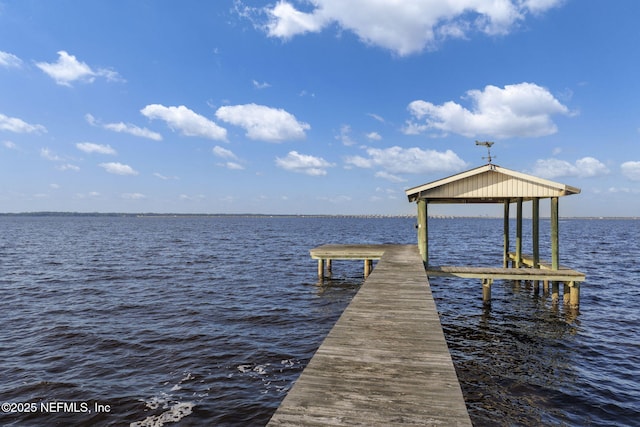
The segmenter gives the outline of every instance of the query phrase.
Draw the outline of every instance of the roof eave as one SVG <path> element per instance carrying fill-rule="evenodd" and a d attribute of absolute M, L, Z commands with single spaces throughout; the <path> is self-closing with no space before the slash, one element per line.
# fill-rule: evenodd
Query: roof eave
<path fill-rule="evenodd" d="M 523 173 L 515 171 L 492 164 L 488 164 L 466 171 L 438 180 L 404 190 L 410 203 L 422 199 L 427 199 L 433 203 L 495 203 L 518 200 L 519 196 L 483 198 L 447 198 L 448 202 L 440 201 L 436 198 L 428 198 L 426 194 L 429 190 L 460 180 L 489 171 L 492 171 L 552 188 L 558 191 L 558 196 L 565 196 L 574 194 L 578 194 L 582 191 L 578 188 Z M 539 199 L 555 197 L 552 195 L 541 197 L 535 197 Z M 532 200 L 534 197 L 524 197 L 525 200 Z M 490 200 L 495 200 L 495 202 L 489 201 Z"/>

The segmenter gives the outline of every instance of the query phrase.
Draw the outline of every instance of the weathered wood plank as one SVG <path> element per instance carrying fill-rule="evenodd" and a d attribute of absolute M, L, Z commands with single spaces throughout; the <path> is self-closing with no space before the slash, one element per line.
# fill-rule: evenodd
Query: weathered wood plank
<path fill-rule="evenodd" d="M 585 280 L 585 274 L 571 269 L 562 269 L 554 270 L 542 268 L 504 268 L 484 267 L 462 266 L 430 266 L 427 272 L 428 276 L 490 279 L 505 280 L 539 280 L 562 281 L 571 281 L 580 282 Z"/>
<path fill-rule="evenodd" d="M 327 244 L 311 249 L 310 254 L 311 258 L 316 259 L 380 259 L 387 248 L 394 245 L 369 245 L 363 244 L 343 245 Z"/>
<path fill-rule="evenodd" d="M 271 419 L 269 426 L 293 425 L 298 426 L 332 426 L 355 425 L 378 426 L 406 425 L 411 426 L 472 426 L 444 336 L 418 248 L 414 245 L 385 245 L 380 261 L 335 325 Z M 338 259 L 334 252 L 330 254 L 326 251 L 315 255 Z"/>

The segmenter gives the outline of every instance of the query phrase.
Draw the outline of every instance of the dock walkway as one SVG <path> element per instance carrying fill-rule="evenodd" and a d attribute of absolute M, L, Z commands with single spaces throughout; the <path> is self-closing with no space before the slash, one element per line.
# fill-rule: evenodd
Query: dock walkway
<path fill-rule="evenodd" d="M 269 426 L 337 426 L 348 425 L 385 426 L 399 425 L 416 426 L 472 426 L 444 335 L 420 254 L 416 245 L 385 245 L 376 247 L 361 247 L 366 253 L 354 253 L 355 247 L 345 249 L 350 259 L 379 259 L 378 263 L 335 325 L 269 422 Z M 341 259 L 335 246 L 333 253 L 317 254 L 320 259 Z"/>

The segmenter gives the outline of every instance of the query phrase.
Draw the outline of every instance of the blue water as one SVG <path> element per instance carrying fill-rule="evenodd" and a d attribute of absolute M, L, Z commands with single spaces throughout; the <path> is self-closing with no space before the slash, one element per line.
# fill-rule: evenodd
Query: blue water
<path fill-rule="evenodd" d="M 209 217 L 130 217 L 88 216 L 46 217 L 0 216 L 0 401 L 16 412 L 0 413 L 0 425 L 122 425 L 126 426 L 265 425 L 363 280 L 361 262 L 335 261 L 332 279 L 317 283 L 315 262 L 309 258 L 308 249 L 324 243 L 415 243 L 414 218 Z M 501 425 L 624 426 L 640 425 L 640 341 L 636 332 L 640 319 L 640 222 L 631 220 L 571 220 L 561 220 L 561 262 L 586 273 L 579 313 L 554 303 L 547 293 L 534 293 L 529 283 L 495 282 L 491 308 L 483 308 L 479 280 L 431 279 L 431 286 L 473 423 L 477 426 Z M 493 219 L 431 219 L 430 248 L 433 264 L 502 265 L 502 221 Z M 548 258 L 548 222 L 542 221 L 542 256 Z M 525 251 L 530 230 L 525 226 Z"/>

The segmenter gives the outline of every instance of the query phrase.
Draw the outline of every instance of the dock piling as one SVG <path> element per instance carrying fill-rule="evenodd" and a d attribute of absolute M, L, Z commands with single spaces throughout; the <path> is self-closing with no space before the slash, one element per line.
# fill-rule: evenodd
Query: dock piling
<path fill-rule="evenodd" d="M 370 274 L 373 268 L 373 260 L 371 259 L 365 259 L 364 262 L 364 278 L 366 279 Z"/>
<path fill-rule="evenodd" d="M 553 304 L 557 304 L 559 301 L 559 282 L 557 281 L 552 281 L 552 302 Z"/>
<path fill-rule="evenodd" d="M 488 278 L 484 278 L 483 280 L 482 278 L 483 299 L 483 304 L 486 305 L 491 305 L 491 288 L 493 280 L 493 279 Z"/>
<path fill-rule="evenodd" d="M 579 307 L 580 293 L 580 282 L 569 282 L 570 291 L 570 295 L 569 306 L 574 309 L 578 309 Z"/>
<path fill-rule="evenodd" d="M 568 306 L 570 303 L 570 289 L 569 282 L 565 281 L 564 283 L 563 281 L 563 302 L 565 306 Z"/>

